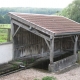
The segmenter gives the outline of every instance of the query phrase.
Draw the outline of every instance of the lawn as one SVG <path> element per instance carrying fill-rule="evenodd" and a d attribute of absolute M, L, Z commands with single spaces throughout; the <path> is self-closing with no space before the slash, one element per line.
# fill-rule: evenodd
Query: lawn
<path fill-rule="evenodd" d="M 9 30 L 11 26 L 9 25 L 11 24 L 0 24 L 0 43 L 2 43 L 7 42 L 8 34 L 8 28 Z"/>
<path fill-rule="evenodd" d="M 10 28 L 12 26 L 9 24 L 0 24 L 0 28 Z"/>

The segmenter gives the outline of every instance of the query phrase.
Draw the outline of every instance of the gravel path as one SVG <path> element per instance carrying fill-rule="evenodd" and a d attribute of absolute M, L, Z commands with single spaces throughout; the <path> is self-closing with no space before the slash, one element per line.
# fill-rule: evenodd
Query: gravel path
<path fill-rule="evenodd" d="M 39 70 L 35 69 L 33 69 L 33 68 L 25 70 L 15 73 L 11 74 L 7 76 L 1 77 L 0 80 L 32 80 L 37 79 L 35 78 L 42 80 L 40 79 L 46 76 L 53 76 L 57 78 L 59 80 L 80 80 L 80 69 L 79 65 L 76 65 L 72 67 L 67 69 L 64 71 L 62 71 L 58 73 L 50 73 L 46 71 L 42 70 L 37 69 Z"/>

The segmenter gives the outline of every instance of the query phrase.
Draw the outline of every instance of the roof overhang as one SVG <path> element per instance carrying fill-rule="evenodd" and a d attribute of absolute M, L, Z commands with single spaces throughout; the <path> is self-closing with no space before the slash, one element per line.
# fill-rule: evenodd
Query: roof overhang
<path fill-rule="evenodd" d="M 11 19 L 22 23 L 26 25 L 30 26 L 42 32 L 47 34 L 48 35 L 52 35 L 55 34 L 51 31 L 40 26 L 33 23 L 22 18 L 16 15 L 15 15 L 11 12 L 10 11 L 9 15 Z"/>
<path fill-rule="evenodd" d="M 56 39 L 57 36 L 62 36 L 75 35 L 79 35 L 80 34 L 79 30 L 78 32 L 69 32 L 65 33 L 67 32 L 61 33 L 56 33 L 52 31 L 42 27 L 31 22 L 21 17 L 16 15 L 12 12 L 10 12 L 9 15 L 12 21 L 13 20 L 14 20 L 26 25 L 27 25 L 36 29 L 50 36 L 50 35 L 54 35 Z"/>

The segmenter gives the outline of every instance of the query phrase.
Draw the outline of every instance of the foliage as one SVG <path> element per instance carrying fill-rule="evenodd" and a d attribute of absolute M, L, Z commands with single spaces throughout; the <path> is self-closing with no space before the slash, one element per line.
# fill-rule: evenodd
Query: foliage
<path fill-rule="evenodd" d="M 10 19 L 8 15 L 9 12 L 16 12 L 27 13 L 31 13 L 44 14 L 50 14 L 48 15 L 54 14 L 62 10 L 58 8 L 30 8 L 24 7 L 26 8 L 22 7 L 16 7 L 14 8 L 0 8 L 0 23 L 5 24 L 9 24 L 10 23 Z"/>
<path fill-rule="evenodd" d="M 7 34 L 5 33 L 0 33 L 0 43 L 7 42 Z"/>
<path fill-rule="evenodd" d="M 8 30 L 4 28 L 10 28 L 10 24 L 0 24 L 0 43 L 7 42 L 8 32 Z M 2 28 L 4 29 L 1 29 Z"/>
<path fill-rule="evenodd" d="M 9 12 L 18 12 L 31 13 L 44 14 L 54 14 L 58 11 L 62 11 L 61 10 L 60 8 L 33 8 L 21 7 L 17 7 L 13 8 L 0 8 L 0 13 L 2 16 L 7 14 Z"/>
<path fill-rule="evenodd" d="M 4 19 L 5 21 L 4 22 L 9 24 L 10 23 L 10 19 L 8 15 L 6 14 L 4 15 Z"/>
<path fill-rule="evenodd" d="M 3 16 L 0 15 L 0 23 L 4 23 L 4 19 Z"/>
<path fill-rule="evenodd" d="M 69 6 L 67 7 L 61 11 L 60 15 L 67 17 L 78 22 L 80 22 L 80 0 L 74 0 L 71 4 L 67 5 Z"/>
<path fill-rule="evenodd" d="M 54 77 L 46 76 L 47 77 L 43 77 L 42 80 L 58 80 Z M 40 80 L 38 79 L 33 79 L 36 80 Z"/>
<path fill-rule="evenodd" d="M 45 77 L 43 77 L 42 80 L 58 80 L 56 78 L 47 76 Z"/>
<path fill-rule="evenodd" d="M 11 28 L 11 25 L 9 24 L 0 24 L 0 28 Z"/>
<path fill-rule="evenodd" d="M 10 19 L 8 15 L 6 14 L 2 16 L 0 13 L 0 24 L 4 24 L 8 23 L 9 24 L 10 23 Z"/>

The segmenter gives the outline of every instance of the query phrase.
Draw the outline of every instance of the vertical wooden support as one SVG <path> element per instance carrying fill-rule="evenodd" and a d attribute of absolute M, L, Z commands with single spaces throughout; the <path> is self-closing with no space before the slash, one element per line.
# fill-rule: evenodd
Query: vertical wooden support
<path fill-rule="evenodd" d="M 13 36 L 14 37 L 19 30 L 20 29 L 20 25 L 16 30 Z"/>
<path fill-rule="evenodd" d="M 54 51 L 54 35 L 50 37 L 50 64 L 54 64 L 53 63 Z"/>
<path fill-rule="evenodd" d="M 49 49 L 50 51 L 50 45 L 46 39 L 44 39 Z"/>
<path fill-rule="evenodd" d="M 42 58 L 43 56 L 44 51 L 42 50 L 44 50 L 42 46 L 41 53 Z"/>
<path fill-rule="evenodd" d="M 53 64 L 54 60 L 53 62 L 54 54 L 54 35 L 50 37 L 50 63 L 48 67 L 48 69 L 50 72 L 54 72 L 54 62 Z"/>
<path fill-rule="evenodd" d="M 77 51 L 77 46 L 78 36 L 76 34 L 74 45 L 74 54 L 76 58 L 75 60 L 77 61 L 78 60 Z"/>
<path fill-rule="evenodd" d="M 11 34 L 10 36 L 11 30 L 12 29 L 8 29 L 7 41 L 8 42 L 10 42 L 10 38 Z"/>
<path fill-rule="evenodd" d="M 11 23 L 11 31 L 12 39 L 13 41 L 14 30 L 14 26 L 12 20 Z"/>
<path fill-rule="evenodd" d="M 13 60 L 15 58 L 14 53 L 14 36 L 13 38 L 14 30 L 14 26 L 12 20 L 11 21 L 11 33 L 13 45 L 13 51 L 12 49 L 13 55 Z"/>
<path fill-rule="evenodd" d="M 78 36 L 76 34 L 74 45 L 74 55 L 78 55 L 76 54 L 77 52 L 77 46 Z"/>

